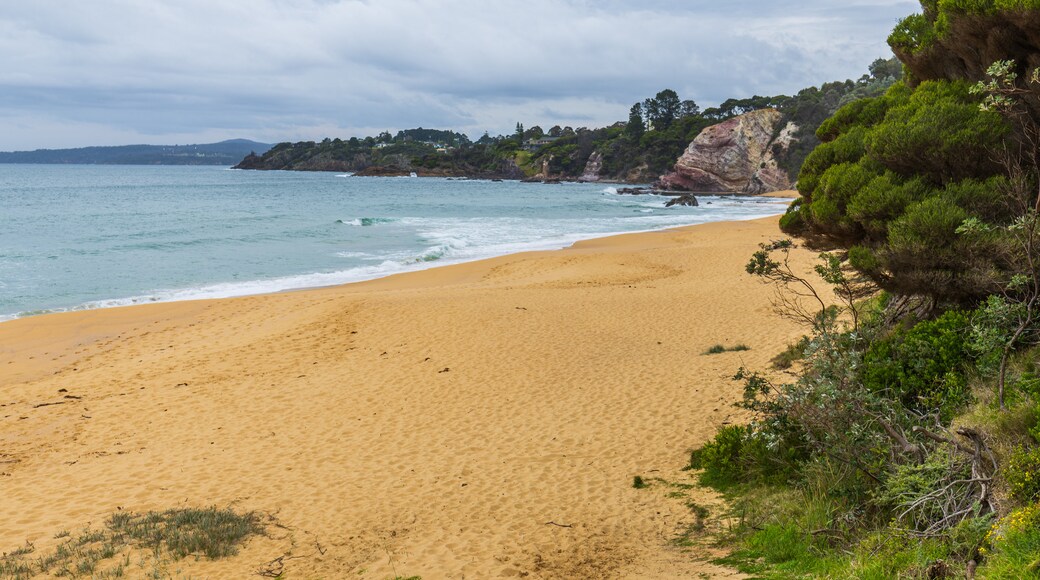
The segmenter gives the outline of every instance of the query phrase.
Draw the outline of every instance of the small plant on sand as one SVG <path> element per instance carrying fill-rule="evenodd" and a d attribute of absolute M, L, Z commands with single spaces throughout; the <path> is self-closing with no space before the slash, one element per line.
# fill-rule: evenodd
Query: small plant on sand
<path fill-rule="evenodd" d="M 239 514 L 230 509 L 211 508 L 189 508 L 146 513 L 118 512 L 111 516 L 100 530 L 85 529 L 76 536 L 65 530 L 54 537 L 62 541 L 52 550 L 31 559 L 26 556 L 35 552 L 35 547 L 30 543 L 0 557 L 0 577 L 28 578 L 40 575 L 105 577 L 121 577 L 127 574 L 131 552 L 143 548 L 153 559 L 157 570 L 167 561 L 175 561 L 188 557 L 218 559 L 236 554 L 239 545 L 250 536 L 265 533 L 259 515 L 253 512 Z"/>
<path fill-rule="evenodd" d="M 804 360 L 808 346 L 809 348 L 809 340 L 808 336 L 803 336 L 800 340 L 795 343 L 790 344 L 786 349 L 778 354 L 770 360 L 770 366 L 776 370 L 785 370 L 791 368 L 795 361 Z"/>
<path fill-rule="evenodd" d="M 703 353 L 704 355 L 719 354 L 727 352 L 737 352 L 750 350 L 750 347 L 745 344 L 741 344 L 731 347 L 727 347 L 721 344 L 717 344 L 712 346 Z"/>
<path fill-rule="evenodd" d="M 710 513 L 709 509 L 693 501 L 688 501 L 686 505 L 691 511 L 695 518 L 695 523 L 690 527 L 695 531 L 702 531 L 705 527 L 705 523 Z"/>
<path fill-rule="evenodd" d="M 632 487 L 636 489 L 642 489 L 648 487 L 649 484 L 640 476 L 636 475 L 638 476 L 634 476 L 633 481 Z"/>

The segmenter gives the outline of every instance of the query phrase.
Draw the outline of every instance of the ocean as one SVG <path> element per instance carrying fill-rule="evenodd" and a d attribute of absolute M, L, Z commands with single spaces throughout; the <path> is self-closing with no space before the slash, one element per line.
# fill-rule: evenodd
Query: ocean
<path fill-rule="evenodd" d="M 581 239 L 718 221 L 751 219 L 784 213 L 787 199 L 699 196 L 701 207 L 665 207 L 663 197 L 618 195 L 615 187 L 603 184 L 538 184 L 431 178 L 370 178 L 331 173 L 238 171 L 217 167 L 50 165 L 0 165 L 0 320 L 45 313 L 163 301 L 227 297 L 354 282 L 407 271 L 525 251 L 563 248 Z"/>

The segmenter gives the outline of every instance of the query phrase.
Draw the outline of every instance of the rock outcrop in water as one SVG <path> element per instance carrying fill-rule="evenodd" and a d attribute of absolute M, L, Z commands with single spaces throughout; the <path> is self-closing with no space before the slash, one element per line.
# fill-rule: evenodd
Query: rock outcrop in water
<path fill-rule="evenodd" d="M 792 141 L 795 125 L 789 124 L 777 133 L 783 115 L 774 109 L 760 109 L 731 119 L 703 130 L 688 147 L 671 172 L 661 177 L 655 185 L 656 189 L 701 192 L 719 192 L 752 194 L 789 189 L 793 186 L 790 177 L 778 166 L 775 156 L 775 148 L 786 149 Z"/>
<path fill-rule="evenodd" d="M 699 207 L 699 202 L 693 194 L 685 194 L 669 200 L 665 203 L 665 207 L 682 206 L 695 207 Z"/>

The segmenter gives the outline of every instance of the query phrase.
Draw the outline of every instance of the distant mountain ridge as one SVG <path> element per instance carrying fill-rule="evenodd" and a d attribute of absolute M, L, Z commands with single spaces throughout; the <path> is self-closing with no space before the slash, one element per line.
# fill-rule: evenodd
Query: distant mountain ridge
<path fill-rule="evenodd" d="M 273 146 L 245 139 L 232 139 L 210 144 L 178 145 L 150 145 L 98 146 L 68 149 L 41 149 L 33 151 L 0 152 L 0 163 L 51 164 L 160 165 L 234 165 L 251 153 L 263 154 Z"/>

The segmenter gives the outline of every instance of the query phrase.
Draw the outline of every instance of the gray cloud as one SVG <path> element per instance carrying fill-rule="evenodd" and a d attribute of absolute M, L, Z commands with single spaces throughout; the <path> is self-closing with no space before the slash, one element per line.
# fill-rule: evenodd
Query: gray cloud
<path fill-rule="evenodd" d="M 471 134 L 509 132 L 517 120 L 529 125 L 604 125 L 625 118 L 630 104 L 669 87 L 707 107 L 730 97 L 794 92 L 808 85 L 859 76 L 872 59 L 888 54 L 884 39 L 898 18 L 919 8 L 911 0 L 681 2 L 657 0 L 273 0 L 62 1 L 37 0 L 0 6 L 0 150 L 143 142 L 187 142 L 240 136 L 272 141 L 358 135 L 416 126 L 455 128 Z"/>

